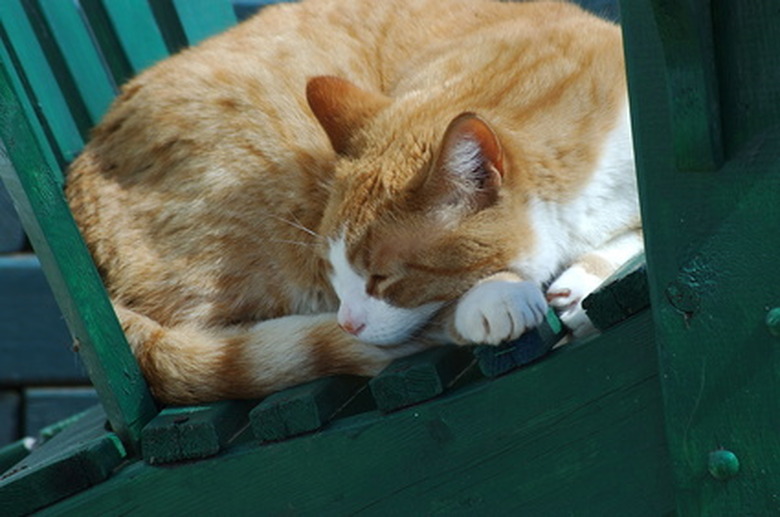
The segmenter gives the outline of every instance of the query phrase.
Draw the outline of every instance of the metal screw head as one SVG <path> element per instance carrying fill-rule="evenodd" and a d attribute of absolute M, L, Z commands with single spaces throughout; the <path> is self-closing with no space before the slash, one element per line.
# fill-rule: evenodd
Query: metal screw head
<path fill-rule="evenodd" d="M 732 452 L 724 449 L 710 452 L 708 462 L 708 471 L 715 479 L 722 480 L 727 480 L 735 476 L 739 470 L 739 461 L 736 455 Z"/>
<path fill-rule="evenodd" d="M 776 337 L 780 337 L 780 307 L 776 307 L 768 311 L 765 321 L 769 331 L 772 335 Z"/>

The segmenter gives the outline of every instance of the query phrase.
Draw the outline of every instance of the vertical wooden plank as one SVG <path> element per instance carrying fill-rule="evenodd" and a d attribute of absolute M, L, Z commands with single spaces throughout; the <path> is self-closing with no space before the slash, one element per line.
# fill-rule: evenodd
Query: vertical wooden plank
<path fill-rule="evenodd" d="M 12 88 L 5 67 L 0 67 L 0 141 L 0 175 L 20 212 L 20 217 L 36 251 L 81 355 L 114 429 L 130 447 L 135 447 L 139 440 L 142 427 L 156 414 L 156 406 L 127 343 L 97 271 L 69 210 L 60 185 L 55 181 L 34 137 L 18 99 Z"/>
<path fill-rule="evenodd" d="M 48 130 L 56 152 L 56 161 L 54 153 L 46 147 L 42 147 L 48 165 L 59 175 L 57 164 L 63 165 L 73 159 L 82 148 L 84 143 L 79 131 L 79 125 L 72 114 L 35 35 L 26 13 L 19 0 L 7 0 L 0 3 L 0 35 L 3 41 L 3 47 L 0 51 L 0 57 L 28 118 L 31 122 L 31 128 L 39 142 L 45 142 L 44 132 Z M 40 113 L 40 123 L 35 119 L 34 113 Z"/>
<path fill-rule="evenodd" d="M 0 446 L 8 444 L 16 440 L 20 436 L 19 421 L 21 414 L 21 404 L 19 392 L 15 389 L 0 390 Z"/>
<path fill-rule="evenodd" d="M 225 0 L 169 0 L 179 19 L 188 45 L 192 46 L 209 37 L 225 30 L 237 22 L 232 2 Z"/>
<path fill-rule="evenodd" d="M 115 79 L 116 84 L 120 85 L 132 76 L 168 55 L 168 50 L 151 8 L 147 0 L 81 0 L 81 5 Z"/>
<path fill-rule="evenodd" d="M 655 0 L 652 4 L 661 38 L 666 64 L 667 83 L 669 91 L 671 115 L 673 119 L 673 137 L 677 168 L 682 171 L 714 171 L 723 163 L 723 145 L 721 136 L 719 103 L 713 47 L 712 21 L 710 15 L 710 0 Z"/>
<path fill-rule="evenodd" d="M 193 45 L 208 37 L 224 30 L 236 23 L 236 16 L 231 2 L 227 0 L 161 0 L 150 4 L 161 29 L 170 53 L 175 53 L 185 47 Z"/>
<path fill-rule="evenodd" d="M 99 52 L 75 2 L 63 2 L 59 0 L 23 0 L 37 34 L 58 81 L 66 95 L 72 97 L 69 102 L 73 109 L 85 108 L 90 126 L 81 128 L 83 137 L 87 138 L 89 128 L 100 120 L 116 94 L 116 89 Z"/>
<path fill-rule="evenodd" d="M 776 431 L 780 416 L 780 343 L 765 320 L 771 308 L 780 306 L 780 271 L 777 267 L 777 240 L 780 228 L 780 112 L 775 106 L 764 111 L 756 106 L 740 115 L 748 121 L 734 126 L 730 114 L 721 131 L 730 151 L 718 174 L 681 174 L 669 136 L 681 133 L 671 127 L 679 122 L 667 97 L 658 93 L 666 91 L 664 51 L 660 39 L 666 34 L 656 28 L 652 2 L 625 1 L 621 4 L 645 234 L 649 285 L 658 343 L 668 441 L 674 469 L 678 512 L 680 516 L 780 515 L 777 488 L 780 484 L 780 436 Z M 776 36 L 780 13 L 774 0 L 758 0 L 742 10 L 734 2 L 713 1 L 713 12 L 719 16 L 717 37 L 737 49 L 716 54 L 718 63 L 693 64 L 700 69 L 716 66 L 721 98 L 779 98 L 780 82 L 746 80 L 737 85 L 722 78 L 741 69 L 777 69 L 780 41 Z M 741 19 L 723 23 L 726 12 Z"/>

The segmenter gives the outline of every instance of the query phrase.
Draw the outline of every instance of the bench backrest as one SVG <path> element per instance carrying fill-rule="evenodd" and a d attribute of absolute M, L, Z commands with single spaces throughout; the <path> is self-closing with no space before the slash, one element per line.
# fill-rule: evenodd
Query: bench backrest
<path fill-rule="evenodd" d="M 2 0 L 0 8 L 0 175 L 12 199 L 74 338 L 75 343 L 115 431 L 131 449 L 138 443 L 141 429 L 158 411 L 124 336 L 97 271 L 71 215 L 63 195 L 63 172 L 70 161 L 79 153 L 91 127 L 102 117 L 121 85 L 128 78 L 165 56 L 226 28 L 237 21 L 230 0 Z"/>

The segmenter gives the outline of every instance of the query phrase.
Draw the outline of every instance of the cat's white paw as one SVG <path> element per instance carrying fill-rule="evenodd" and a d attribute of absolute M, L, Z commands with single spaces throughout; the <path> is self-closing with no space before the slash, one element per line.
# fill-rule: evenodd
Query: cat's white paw
<path fill-rule="evenodd" d="M 547 291 L 546 296 L 548 303 L 558 311 L 560 319 L 566 327 L 570 329 L 575 337 L 582 337 L 597 332 L 582 307 L 581 302 L 586 297 L 601 284 L 602 278 L 587 272 L 581 265 L 574 265 L 565 271 L 551 284 Z"/>
<path fill-rule="evenodd" d="M 517 338 L 527 330 L 540 324 L 544 319 L 547 308 L 543 293 L 534 283 L 522 281 L 496 280 L 487 280 L 475 286 L 460 299 L 455 314 L 455 329 L 461 338 L 471 343 L 484 344 L 498 344 L 504 341 Z"/>

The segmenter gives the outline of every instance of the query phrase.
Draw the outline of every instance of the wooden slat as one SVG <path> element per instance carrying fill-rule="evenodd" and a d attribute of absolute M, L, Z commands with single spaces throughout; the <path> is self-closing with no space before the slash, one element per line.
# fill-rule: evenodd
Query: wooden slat
<path fill-rule="evenodd" d="M 98 403 L 97 395 L 91 387 L 28 387 L 23 390 L 24 426 L 23 436 L 35 436 L 44 429 L 73 415 L 78 414 Z"/>
<path fill-rule="evenodd" d="M 30 453 L 35 442 L 34 438 L 26 437 L 15 441 L 4 446 L 0 447 L 0 476 L 15 465 L 25 459 Z"/>
<path fill-rule="evenodd" d="M 378 375 L 370 381 L 369 385 L 379 411 L 388 412 L 429 400 L 443 393 L 450 384 L 473 363 L 474 359 L 469 348 L 454 346 L 445 346 L 432 348 L 411 356 L 396 360 Z"/>
<path fill-rule="evenodd" d="M 118 473 L 105 483 L 41 512 L 41 517 L 66 514 L 75 515 L 173 514 L 272 515 L 577 515 L 637 517 L 669 515 L 674 506 L 661 414 L 662 409 L 651 315 L 645 312 L 581 346 L 564 347 L 548 358 L 515 373 L 477 383 L 409 409 L 385 415 L 367 414 L 336 421 L 314 435 L 258 447 L 246 443 L 218 457 L 168 468 L 134 465 Z"/>
<path fill-rule="evenodd" d="M 59 183 L 55 179 L 39 149 L 16 94 L 11 87 L 8 74 L 4 66 L 0 68 L 0 139 L 4 143 L 0 148 L 0 175 L 20 212 L 20 218 L 41 262 L 55 296 L 77 344 L 81 356 L 116 432 L 132 447 L 138 442 L 142 426 L 156 414 L 156 406 L 127 343 L 97 271 L 69 210 Z"/>
<path fill-rule="evenodd" d="M 25 515 L 61 499 L 97 484 L 109 477 L 112 471 L 127 454 L 116 434 L 105 431 L 106 417 L 101 407 L 97 406 L 77 422 L 31 453 L 0 477 L 0 514 L 7 516 Z"/>
<path fill-rule="evenodd" d="M 474 348 L 474 354 L 477 359 L 481 372 L 488 377 L 495 377 L 506 373 L 540 358 L 546 354 L 559 342 L 566 336 L 567 332 L 553 310 L 549 308 L 544 322 L 539 326 L 525 333 L 521 337 L 514 341 L 496 346 L 481 345 Z"/>
<path fill-rule="evenodd" d="M 167 408 L 145 426 L 142 433 L 142 452 L 144 460 L 151 464 L 161 464 L 208 457 L 217 454 L 235 437 L 236 433 L 249 426 L 248 413 L 251 406 L 250 402 L 230 400 L 192 406 Z"/>
<path fill-rule="evenodd" d="M 114 77 L 116 84 L 120 85 L 132 76 L 168 55 L 168 50 L 151 8 L 148 0 L 81 0 L 82 7 Z"/>
<path fill-rule="evenodd" d="M 90 33 L 75 2 L 63 2 L 59 0 L 23 0 L 28 11 L 34 20 L 33 27 L 36 32 L 61 88 L 65 93 L 72 111 L 86 109 L 88 126 L 80 128 L 84 137 L 88 136 L 87 131 L 100 120 L 116 94 L 116 88 L 97 49 Z"/>
<path fill-rule="evenodd" d="M 161 0 L 150 4 L 168 48 L 171 53 L 175 53 L 188 46 L 193 45 L 210 36 L 223 31 L 236 23 L 236 19 L 232 4 L 229 0 Z"/>
<path fill-rule="evenodd" d="M 21 403 L 21 399 L 18 390 L 12 389 L 0 390 L 0 446 L 4 445 L 16 440 L 20 435 L 19 422 Z"/>
<path fill-rule="evenodd" d="M 682 171 L 712 171 L 720 167 L 724 158 L 721 130 L 717 80 L 714 60 L 713 38 L 719 37 L 713 34 L 709 8 L 710 0 L 655 0 L 651 3 L 661 35 L 666 64 L 667 83 L 670 99 L 670 113 L 673 119 L 673 132 L 674 152 L 678 169 Z"/>
<path fill-rule="evenodd" d="M 73 342 L 41 268 L 39 260 L 32 254 L 0 257 L 0 359 L 0 386 L 15 386 L 29 384 L 85 384 L 89 381 L 86 371 L 72 347 Z"/>
<path fill-rule="evenodd" d="M 640 254 L 630 260 L 604 281 L 603 285 L 583 300 L 582 305 L 591 321 L 597 329 L 603 331 L 649 307 L 650 301 L 646 264 L 644 254 Z"/>
<path fill-rule="evenodd" d="M 56 81 L 46 58 L 19 0 L 8 0 L 0 3 L 0 38 L 3 44 L 0 48 L 0 57 L 12 86 L 30 123 L 31 130 L 40 144 L 45 159 L 50 169 L 62 180 L 60 167 L 74 158 L 83 146 L 83 140 L 79 132 L 78 126 Z M 45 144 L 52 141 L 52 148 Z M 36 117 L 36 113 L 40 113 L 40 119 Z"/>
<path fill-rule="evenodd" d="M 324 427 L 335 415 L 338 410 L 349 403 L 365 389 L 367 380 L 363 378 L 340 376 L 320 379 L 282 391 L 268 397 L 251 411 L 249 416 L 255 438 L 262 442 L 277 441 L 318 430 Z M 365 406 L 365 411 L 373 408 Z"/>
<path fill-rule="evenodd" d="M 643 221 L 653 315 L 656 324 L 667 433 L 678 498 L 677 514 L 681 516 L 734 515 L 780 515 L 777 488 L 780 484 L 780 434 L 776 431 L 780 416 L 780 342 L 764 323 L 769 309 L 780 306 L 780 270 L 777 266 L 777 237 L 780 233 L 780 108 L 773 99 L 780 99 L 780 39 L 776 38 L 780 17 L 776 0 L 744 2 L 713 2 L 699 13 L 716 21 L 716 45 L 725 44 L 715 54 L 720 99 L 766 99 L 766 110 L 751 102 L 738 108 L 745 121 L 722 123 L 722 136 L 729 150 L 728 159 L 716 173 L 687 174 L 679 169 L 670 135 L 679 135 L 678 119 L 665 93 L 666 54 L 659 38 L 667 33 L 655 26 L 651 2 L 623 1 L 622 10 L 639 183 L 642 187 Z M 723 449 L 734 453 L 740 464 L 739 472 L 724 480 L 719 467 L 710 471 L 712 453 Z M 747 70 L 764 71 L 771 75 L 748 80 L 733 81 L 731 76 Z M 693 62 L 692 69 L 714 64 Z"/>
<path fill-rule="evenodd" d="M 232 26 L 237 22 L 232 2 L 228 0 L 165 0 L 170 3 L 180 22 L 187 44 L 191 46 L 213 35 L 223 31 Z"/>
<path fill-rule="evenodd" d="M 4 188 L 0 185 L 0 254 L 17 252 L 21 251 L 25 244 L 26 240 L 21 224 L 19 221 L 11 200 Z"/>

